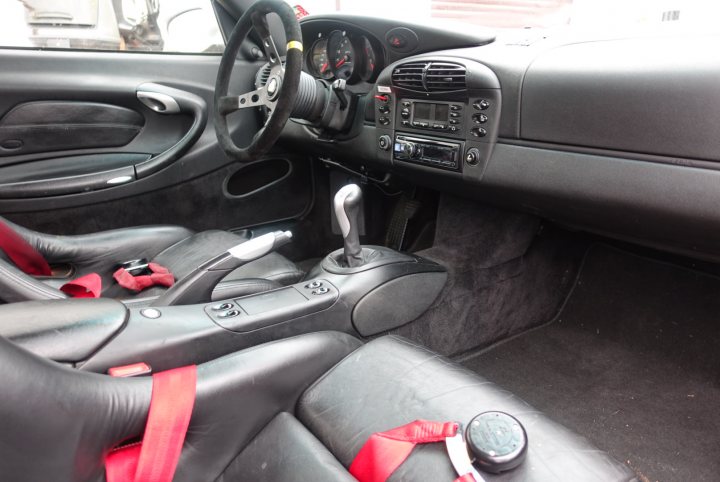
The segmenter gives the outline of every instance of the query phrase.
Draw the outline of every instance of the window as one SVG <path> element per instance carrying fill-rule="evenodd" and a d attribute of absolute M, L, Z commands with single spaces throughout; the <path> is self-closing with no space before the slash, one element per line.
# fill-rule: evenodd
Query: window
<path fill-rule="evenodd" d="M 0 11 L 0 46 L 21 47 L 186 53 L 221 53 L 225 47 L 210 0 L 2 0 Z"/>
<path fill-rule="evenodd" d="M 434 25 L 444 24 L 452 28 L 460 28 L 464 24 L 470 28 L 477 26 L 507 29 L 517 29 L 529 27 L 542 29 L 581 28 L 619 29 L 643 31 L 673 28 L 695 31 L 700 28 L 717 32 L 720 7 L 718 0 L 391 0 L 287 0 L 298 11 L 312 15 L 339 12 L 374 16 L 379 15 L 389 18 L 403 18 L 411 21 L 430 22 Z"/>

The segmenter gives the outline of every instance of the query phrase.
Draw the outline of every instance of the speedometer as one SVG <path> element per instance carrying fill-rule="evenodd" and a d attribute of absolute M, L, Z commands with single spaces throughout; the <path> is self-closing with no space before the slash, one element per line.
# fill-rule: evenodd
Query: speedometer
<path fill-rule="evenodd" d="M 312 45 L 310 56 L 310 70 L 315 76 L 324 79 L 329 79 L 333 77 L 333 71 L 328 60 L 327 50 L 328 40 L 326 39 L 319 39 Z"/>
<path fill-rule="evenodd" d="M 350 40 L 343 31 L 336 30 L 332 32 L 328 38 L 327 49 L 330 65 L 335 75 L 338 79 L 348 80 L 353 76 L 355 65 L 355 50 Z"/>

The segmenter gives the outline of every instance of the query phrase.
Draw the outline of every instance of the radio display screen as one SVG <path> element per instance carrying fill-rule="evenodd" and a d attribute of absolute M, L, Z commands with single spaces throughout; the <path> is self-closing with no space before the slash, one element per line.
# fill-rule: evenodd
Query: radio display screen
<path fill-rule="evenodd" d="M 449 115 L 449 104 L 438 104 L 419 102 L 414 102 L 414 113 L 413 120 L 419 121 L 442 122 L 447 122 Z"/>
<path fill-rule="evenodd" d="M 431 120 L 431 112 L 432 104 L 428 103 L 414 103 L 414 118 L 417 119 L 427 120 Z"/>
<path fill-rule="evenodd" d="M 422 157 L 425 158 L 436 159 L 442 161 L 446 161 L 455 162 L 455 153 L 452 149 L 435 147 L 426 145 L 424 145 L 422 149 Z"/>
<path fill-rule="evenodd" d="M 448 120 L 449 108 L 449 104 L 435 104 L 435 115 L 433 120 L 446 122 Z"/>

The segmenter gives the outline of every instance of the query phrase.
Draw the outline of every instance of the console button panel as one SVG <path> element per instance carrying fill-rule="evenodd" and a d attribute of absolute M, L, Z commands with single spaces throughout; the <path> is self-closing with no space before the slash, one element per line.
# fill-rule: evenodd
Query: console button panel
<path fill-rule="evenodd" d="M 266 327 L 326 309 L 336 302 L 339 294 L 337 288 L 326 280 L 311 280 L 270 291 L 247 296 L 241 298 L 210 304 L 205 307 L 204 311 L 217 325 L 229 330 L 239 332 L 246 332 Z"/>

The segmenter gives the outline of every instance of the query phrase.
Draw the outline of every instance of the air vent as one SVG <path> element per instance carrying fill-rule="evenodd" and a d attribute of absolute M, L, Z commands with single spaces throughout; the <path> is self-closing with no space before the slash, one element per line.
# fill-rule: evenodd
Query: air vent
<path fill-rule="evenodd" d="M 429 92 L 441 92 L 466 90 L 466 71 L 465 67 L 459 64 L 447 62 L 434 61 L 432 62 L 418 62 L 402 64 L 394 69 L 392 76 L 392 82 L 395 86 L 411 90 Z"/>
<path fill-rule="evenodd" d="M 395 86 L 413 90 L 425 90 L 424 83 L 424 74 L 428 64 L 427 62 L 418 62 L 416 63 L 408 63 L 400 65 L 393 70 L 392 77 L 392 82 Z"/>
<path fill-rule="evenodd" d="M 466 70 L 464 66 L 458 64 L 443 62 L 432 62 L 426 71 L 425 80 L 426 89 L 429 91 L 449 91 L 464 90 L 466 87 Z"/>

